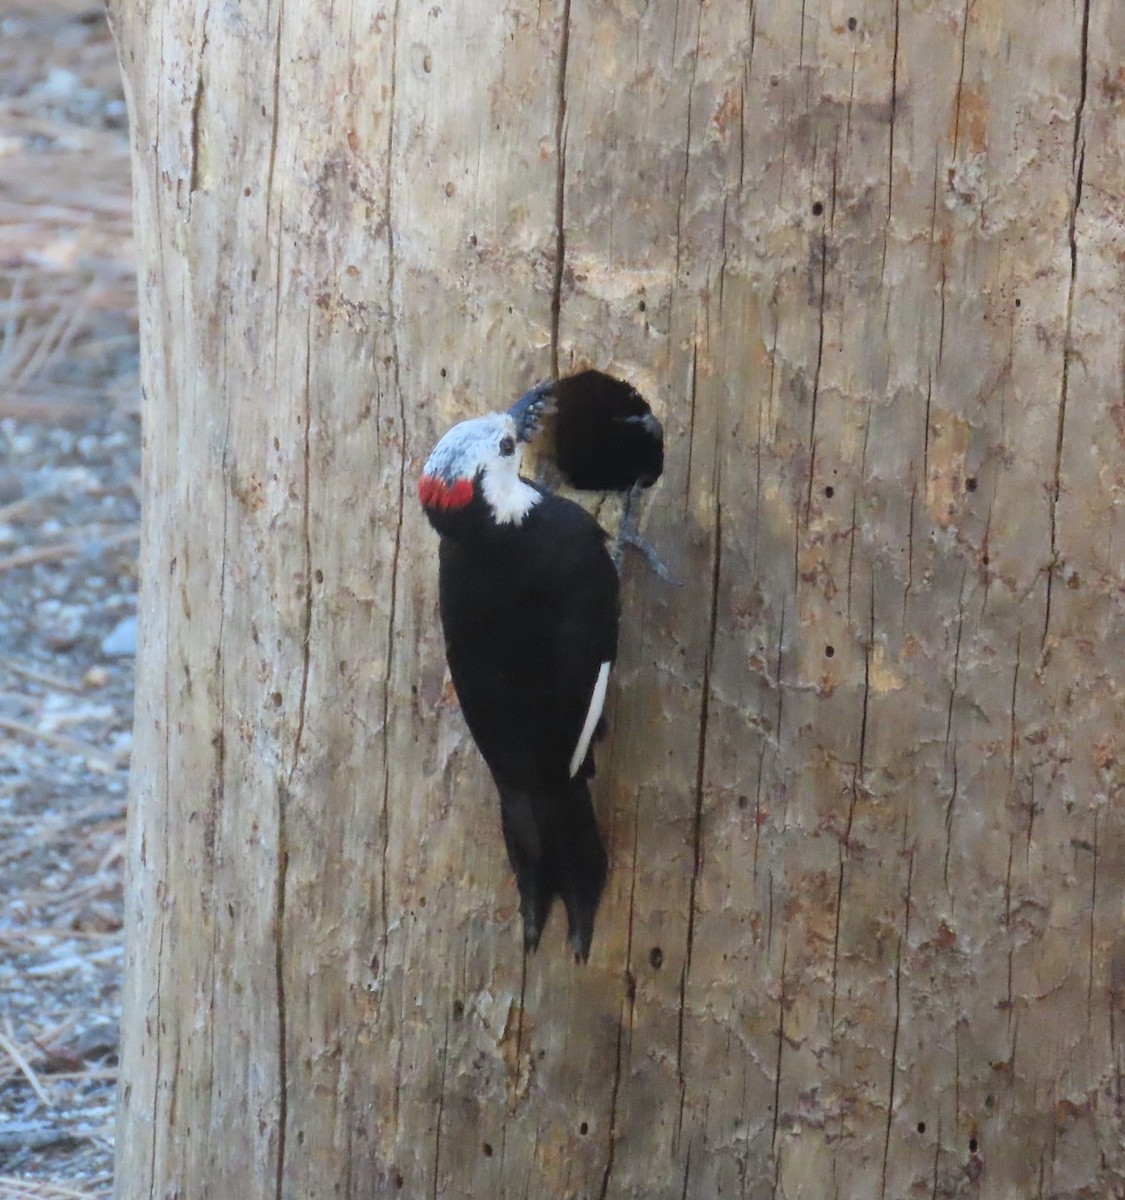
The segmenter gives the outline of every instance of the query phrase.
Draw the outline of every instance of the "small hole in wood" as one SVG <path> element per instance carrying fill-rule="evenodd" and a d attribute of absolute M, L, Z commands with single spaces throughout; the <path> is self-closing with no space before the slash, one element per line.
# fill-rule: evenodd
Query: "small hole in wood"
<path fill-rule="evenodd" d="M 824 650 L 824 654 L 826 658 L 833 658 L 835 654 L 835 647 L 830 644 L 826 645 Z"/>
<path fill-rule="evenodd" d="M 748 808 L 749 800 L 748 796 L 743 794 L 738 796 L 738 806 L 740 809 L 744 809 Z"/>
<path fill-rule="evenodd" d="M 486 1158 L 491 1158 L 493 1154 L 493 1148 L 491 1144 L 487 1142 L 484 1142 L 482 1148 L 483 1153 Z"/>
<path fill-rule="evenodd" d="M 848 29 L 853 32 L 857 29 L 858 23 L 857 18 L 853 16 L 848 18 L 847 23 Z"/>
<path fill-rule="evenodd" d="M 580 1135 L 585 1136 L 588 1132 L 588 1123 L 584 1121 L 580 1123 L 579 1130 Z"/>
<path fill-rule="evenodd" d="M 821 201 L 815 201 L 812 206 L 812 212 L 814 216 L 819 216 L 823 214 L 824 206 Z"/>
<path fill-rule="evenodd" d="M 975 1154 L 978 1149 L 978 1142 L 976 1138 L 971 1138 L 969 1142 L 969 1149 L 970 1153 Z"/>
<path fill-rule="evenodd" d="M 832 499 L 834 495 L 834 487 L 831 485 L 829 485 L 824 488 L 824 494 L 827 499 Z"/>
<path fill-rule="evenodd" d="M 978 485 L 978 480 L 974 477 L 970 477 L 966 479 L 965 484 L 966 490 L 970 492 L 976 492 Z"/>
<path fill-rule="evenodd" d="M 658 946 L 651 949 L 649 957 L 650 965 L 657 970 L 661 968 L 663 961 L 663 953 L 661 948 Z"/>
<path fill-rule="evenodd" d="M 1022 305 L 1021 299 L 1017 297 L 1014 302 L 1016 308 L 1020 308 Z"/>
<path fill-rule="evenodd" d="M 643 299 L 638 302 L 638 310 L 642 313 L 646 311 L 646 303 Z"/>
<path fill-rule="evenodd" d="M 917 1124 L 917 1132 L 920 1134 L 924 1134 L 926 1131 L 926 1121 L 919 1121 Z"/>
<path fill-rule="evenodd" d="M 442 367 L 439 373 L 441 378 L 447 378 L 447 368 Z"/>

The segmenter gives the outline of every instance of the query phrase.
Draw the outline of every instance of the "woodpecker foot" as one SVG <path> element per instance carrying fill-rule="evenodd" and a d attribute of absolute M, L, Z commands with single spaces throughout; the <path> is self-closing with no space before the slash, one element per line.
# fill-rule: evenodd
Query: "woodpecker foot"
<path fill-rule="evenodd" d="M 626 496 L 612 556 L 619 573 L 622 571 L 625 546 L 631 546 L 642 554 L 655 574 L 666 583 L 675 586 L 680 586 L 679 581 L 675 579 L 659 557 L 653 546 L 640 536 L 638 519 L 635 512 L 635 502 L 641 489 L 635 486 Z"/>
<path fill-rule="evenodd" d="M 619 547 L 613 558 L 620 572 L 624 546 L 631 546 L 642 554 L 655 574 L 664 582 L 673 586 L 681 586 L 681 582 L 674 577 L 659 557 L 653 546 L 638 535 L 627 534 L 619 536 Z"/>

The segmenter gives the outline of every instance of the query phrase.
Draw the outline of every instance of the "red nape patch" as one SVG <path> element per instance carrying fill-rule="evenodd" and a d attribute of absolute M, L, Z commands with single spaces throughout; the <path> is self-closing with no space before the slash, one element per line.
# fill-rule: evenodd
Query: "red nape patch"
<path fill-rule="evenodd" d="M 424 474 L 419 480 L 418 491 L 420 501 L 424 507 L 448 511 L 458 510 L 466 506 L 473 499 L 474 489 L 472 480 L 460 479 L 450 484 L 438 477 Z"/>

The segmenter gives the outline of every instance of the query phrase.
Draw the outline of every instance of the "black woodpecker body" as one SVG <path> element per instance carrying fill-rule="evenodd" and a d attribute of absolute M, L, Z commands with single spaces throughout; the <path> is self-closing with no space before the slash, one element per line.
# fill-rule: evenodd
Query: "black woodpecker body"
<path fill-rule="evenodd" d="M 440 539 L 440 609 L 449 667 L 465 719 L 499 789 L 504 839 L 519 891 L 526 951 L 536 949 L 554 897 L 561 897 L 567 911 L 570 940 L 578 961 L 588 958 L 595 917 L 606 874 L 606 859 L 586 782 L 594 772 L 592 743 L 603 727 L 602 708 L 618 641 L 618 580 L 601 527 L 582 508 L 519 477 L 522 443 L 535 434 L 548 387 L 526 395 L 512 410 L 459 423 L 441 439 L 428 460 L 418 487 L 421 502 Z"/>

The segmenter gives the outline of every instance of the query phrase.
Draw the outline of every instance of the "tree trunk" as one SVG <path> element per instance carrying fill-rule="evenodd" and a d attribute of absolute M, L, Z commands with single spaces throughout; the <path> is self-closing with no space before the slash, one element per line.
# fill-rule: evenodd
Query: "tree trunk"
<path fill-rule="evenodd" d="M 1125 161 L 1125 26 L 1114 0 L 617 3 L 191 4 L 113 0 L 133 126 L 144 348 L 145 512 L 117 1197 L 144 1197 L 827 1197 L 1122 1195 L 1125 998 L 1125 578 L 1121 200 Z M 436 613 L 436 543 L 414 498 L 418 467 L 452 421 L 507 405 L 532 382 L 588 363 L 627 377 L 652 399 L 669 432 L 668 470 L 649 502 L 647 532 L 686 586 L 669 588 L 632 557 L 624 575 L 623 639 L 595 795 L 613 867 L 588 968 L 572 965 L 559 912 L 526 965 L 494 792 L 449 688 Z"/>

